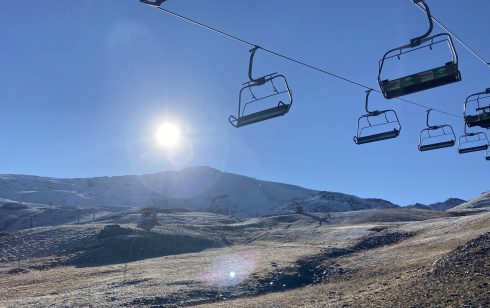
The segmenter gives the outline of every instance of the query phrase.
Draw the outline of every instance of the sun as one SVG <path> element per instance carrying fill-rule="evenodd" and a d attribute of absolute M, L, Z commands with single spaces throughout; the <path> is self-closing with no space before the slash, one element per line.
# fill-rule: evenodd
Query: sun
<path fill-rule="evenodd" d="M 173 123 L 167 122 L 160 125 L 157 129 L 155 133 L 155 140 L 158 146 L 164 147 L 168 149 L 172 149 L 176 148 L 179 144 L 181 140 L 181 131 L 179 127 Z"/>

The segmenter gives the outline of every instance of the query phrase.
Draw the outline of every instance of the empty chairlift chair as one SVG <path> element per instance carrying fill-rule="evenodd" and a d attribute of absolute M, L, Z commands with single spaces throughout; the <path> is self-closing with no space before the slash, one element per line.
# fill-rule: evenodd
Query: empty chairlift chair
<path fill-rule="evenodd" d="M 470 133 L 467 132 L 467 124 L 464 129 L 465 134 L 459 138 L 459 148 L 458 150 L 459 154 L 463 154 L 480 151 L 488 151 L 489 147 L 489 140 L 486 134 L 482 132 Z"/>
<path fill-rule="evenodd" d="M 417 5 L 421 4 L 427 14 L 429 22 L 429 29 L 426 33 L 419 37 L 412 39 L 409 44 L 387 51 L 379 63 L 378 83 L 385 98 L 390 99 L 417 92 L 445 85 L 456 82 L 461 81 L 461 75 L 458 66 L 458 57 L 451 37 L 448 33 L 443 33 L 432 36 L 429 36 L 433 29 L 432 17 L 428 5 L 422 0 L 413 0 Z M 392 80 L 382 79 L 383 68 L 386 60 L 394 58 L 401 59 L 402 55 L 421 49 L 426 48 L 432 49 L 433 46 L 441 43 L 447 43 L 452 59 L 444 65 L 403 77 Z"/>
<path fill-rule="evenodd" d="M 481 101 L 490 102 L 490 88 L 485 90 L 485 91 L 473 94 L 468 97 L 465 102 L 464 109 L 464 118 L 467 126 L 470 127 L 478 126 L 483 128 L 490 129 L 490 103 L 487 105 Z"/>
<path fill-rule="evenodd" d="M 384 140 L 398 137 L 401 130 L 401 125 L 395 110 L 370 111 L 368 107 L 369 100 L 369 96 L 372 90 L 371 90 L 366 91 L 365 108 L 367 114 L 363 115 L 358 119 L 357 132 L 353 139 L 356 144 L 362 144 Z"/>
<path fill-rule="evenodd" d="M 285 76 L 275 73 L 256 78 L 252 77 L 253 60 L 255 53 L 260 47 L 257 46 L 250 50 L 249 73 L 248 71 L 249 81 L 245 83 L 240 91 L 239 96 L 238 113 L 236 117 L 232 115 L 229 118 L 229 122 L 235 127 L 240 127 L 277 117 L 285 115 L 290 110 L 293 100 L 291 90 Z M 275 106 L 264 109 L 255 110 L 247 114 L 247 108 L 253 107 L 257 104 L 271 102 L 272 99 Z M 268 92 L 259 96 L 256 93 L 259 88 Z"/>
<path fill-rule="evenodd" d="M 426 151 L 444 148 L 453 147 L 456 141 L 456 137 L 452 126 L 448 125 L 429 125 L 429 116 L 432 109 L 427 110 L 426 121 L 427 128 L 421 130 L 418 149 L 423 152 Z"/>
<path fill-rule="evenodd" d="M 156 7 L 160 7 L 162 3 L 166 1 L 167 0 L 138 0 L 142 3 L 152 6 Z"/>

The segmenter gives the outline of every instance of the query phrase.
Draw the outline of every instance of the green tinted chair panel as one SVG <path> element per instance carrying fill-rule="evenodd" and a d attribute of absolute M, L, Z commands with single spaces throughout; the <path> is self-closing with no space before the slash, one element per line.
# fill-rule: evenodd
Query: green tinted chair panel
<path fill-rule="evenodd" d="M 490 113 L 483 113 L 485 114 L 469 115 L 465 116 L 465 120 L 467 125 L 470 127 L 479 126 L 483 128 L 490 128 Z"/>
<path fill-rule="evenodd" d="M 446 65 L 422 72 L 397 79 L 393 80 L 383 80 L 380 85 L 384 95 L 387 99 L 396 98 L 405 95 L 418 92 L 437 87 L 460 81 L 461 79 L 461 75 L 458 69 L 458 64 L 451 62 Z"/>

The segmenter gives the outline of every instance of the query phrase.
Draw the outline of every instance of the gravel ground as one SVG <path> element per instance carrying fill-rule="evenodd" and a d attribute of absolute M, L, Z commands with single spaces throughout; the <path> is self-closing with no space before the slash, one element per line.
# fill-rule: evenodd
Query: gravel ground
<path fill-rule="evenodd" d="M 77 307 L 90 304 L 95 307 L 129 306 L 166 307 L 197 305 L 221 306 L 270 307 L 305 306 L 312 307 L 444 307 L 449 306 L 488 307 L 490 213 L 486 212 L 460 217 L 434 217 L 430 219 L 407 221 L 403 216 L 397 222 L 392 211 L 385 220 L 378 211 L 372 222 L 350 216 L 348 221 L 339 219 L 319 226 L 318 221 L 303 215 L 287 215 L 239 221 L 190 213 L 166 220 L 166 224 L 156 227 L 152 232 L 170 235 L 202 236 L 212 241 L 221 241 L 222 247 L 206 249 L 200 252 L 166 255 L 85 267 L 62 265 L 61 259 L 76 248 L 87 249 L 100 238 L 101 231 L 109 221 L 100 221 L 95 223 L 30 229 L 15 233 L 1 233 L 0 241 L 0 286 L 0 307 Z M 16 254 L 24 256 L 19 264 Z M 129 224 L 122 227 L 132 229 L 136 226 Z"/>

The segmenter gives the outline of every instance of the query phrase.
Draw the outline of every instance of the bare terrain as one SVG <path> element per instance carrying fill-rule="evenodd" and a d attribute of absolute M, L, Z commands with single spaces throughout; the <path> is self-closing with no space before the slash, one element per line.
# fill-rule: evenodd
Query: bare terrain
<path fill-rule="evenodd" d="M 203 305 L 219 306 L 282 307 L 290 306 L 331 307 L 438 307 L 489 307 L 490 300 L 490 212 L 480 209 L 446 212 L 417 209 L 394 208 L 335 213 L 285 214 L 246 219 L 239 219 L 217 214 L 179 211 L 159 212 L 158 225 L 149 231 L 138 228 L 139 213 L 130 211 L 100 216 L 93 221 L 6 231 L 0 234 L 0 307 L 78 307 L 89 306 L 98 307 L 131 306 L 164 307 Z"/>

